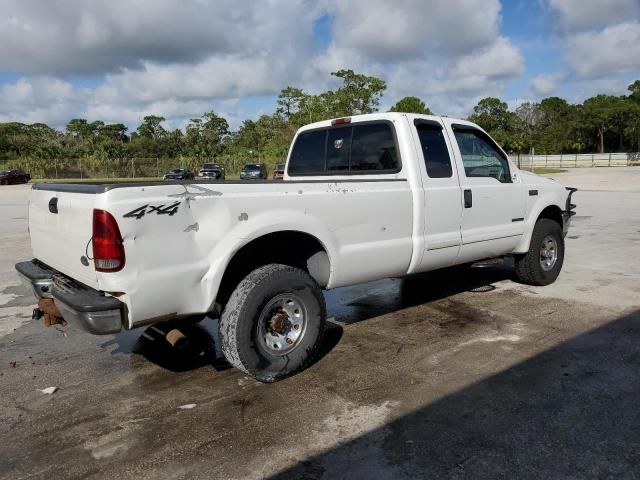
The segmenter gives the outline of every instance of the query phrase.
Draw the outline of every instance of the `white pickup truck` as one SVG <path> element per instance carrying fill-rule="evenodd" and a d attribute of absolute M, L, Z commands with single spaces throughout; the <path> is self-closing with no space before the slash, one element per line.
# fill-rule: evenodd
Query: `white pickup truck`
<path fill-rule="evenodd" d="M 326 313 L 322 290 L 390 277 L 396 277 L 503 256 L 514 256 L 517 276 L 524 283 L 543 286 L 556 280 L 563 264 L 564 240 L 575 205 L 571 204 L 572 191 L 551 180 L 518 169 L 503 151 L 483 130 L 470 122 L 444 117 L 395 113 L 382 113 L 323 121 L 303 127 L 296 134 L 289 153 L 283 181 L 198 181 L 104 184 L 36 184 L 30 192 L 29 225 L 34 260 L 15 265 L 39 298 L 52 298 L 63 318 L 95 334 L 108 334 L 126 329 L 213 312 L 219 313 L 222 349 L 229 362 L 262 382 L 275 381 L 302 368 L 313 357 L 323 333 Z"/>

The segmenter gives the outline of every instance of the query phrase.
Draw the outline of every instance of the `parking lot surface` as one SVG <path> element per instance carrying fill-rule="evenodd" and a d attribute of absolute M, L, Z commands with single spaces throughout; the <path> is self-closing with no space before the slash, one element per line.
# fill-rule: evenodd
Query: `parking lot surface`
<path fill-rule="evenodd" d="M 172 478 L 391 479 L 420 478 L 636 478 L 640 469 L 640 192 L 640 168 L 582 170 L 554 175 L 566 185 L 582 189 L 573 197 L 579 206 L 567 239 L 565 267 L 557 283 L 544 288 L 515 284 L 510 264 L 442 271 L 403 279 L 392 279 L 326 292 L 330 321 L 322 357 L 306 371 L 276 384 L 262 385 L 214 360 L 211 319 L 188 328 L 195 348 L 180 356 L 168 350 L 162 341 L 139 330 L 97 338 L 71 327 L 46 328 L 30 319 L 34 300 L 12 272 L 14 262 L 30 258 L 27 229 L 27 186 L 0 186 L 0 478 Z M 48 387 L 58 387 L 53 395 L 41 392 Z"/>

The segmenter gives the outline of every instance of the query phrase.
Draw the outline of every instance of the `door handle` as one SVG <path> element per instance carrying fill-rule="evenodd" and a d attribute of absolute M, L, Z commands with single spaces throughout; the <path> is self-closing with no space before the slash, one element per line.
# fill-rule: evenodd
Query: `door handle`
<path fill-rule="evenodd" d="M 464 207 L 467 208 L 471 208 L 472 206 L 472 191 L 469 189 L 465 189 L 464 192 Z"/>

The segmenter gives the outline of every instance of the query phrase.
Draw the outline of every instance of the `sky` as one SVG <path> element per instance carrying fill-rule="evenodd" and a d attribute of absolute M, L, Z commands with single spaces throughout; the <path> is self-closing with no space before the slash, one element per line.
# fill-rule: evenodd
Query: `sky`
<path fill-rule="evenodd" d="M 234 129 L 245 119 L 273 113 L 279 91 L 290 84 L 313 94 L 338 86 L 330 72 L 346 68 L 385 79 L 388 86 L 380 105 L 384 111 L 405 95 L 419 96 L 437 114 L 466 117 L 480 98 L 496 95 L 514 108 L 523 101 L 537 101 L 548 96 L 561 96 L 576 104 L 597 93 L 623 95 L 628 85 L 640 77 L 640 0 L 211 0 L 111 0 L 107 2 L 74 0 L 0 0 L 0 121 L 42 122 L 61 129 L 72 118 L 124 123 L 134 130 L 146 114 L 163 115 L 168 128 L 182 128 L 189 119 L 212 110 L 228 119 Z"/>

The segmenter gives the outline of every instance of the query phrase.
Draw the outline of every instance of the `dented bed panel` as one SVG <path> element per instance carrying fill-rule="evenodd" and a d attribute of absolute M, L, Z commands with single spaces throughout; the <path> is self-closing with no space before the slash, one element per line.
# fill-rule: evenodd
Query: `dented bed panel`
<path fill-rule="evenodd" d="M 331 267 L 329 288 L 390 276 L 406 275 L 412 252 L 412 195 L 407 181 L 355 182 L 276 182 L 257 186 L 250 184 L 169 184 L 112 189 L 96 196 L 96 208 L 105 209 L 115 216 L 123 238 L 127 259 L 124 269 L 115 273 L 96 273 L 100 290 L 125 293 L 118 297 L 128 305 L 130 328 L 167 314 L 184 315 L 209 311 L 212 307 L 224 271 L 233 254 L 249 242 L 265 234 L 288 230 L 300 231 L 314 236 L 326 247 Z"/>

